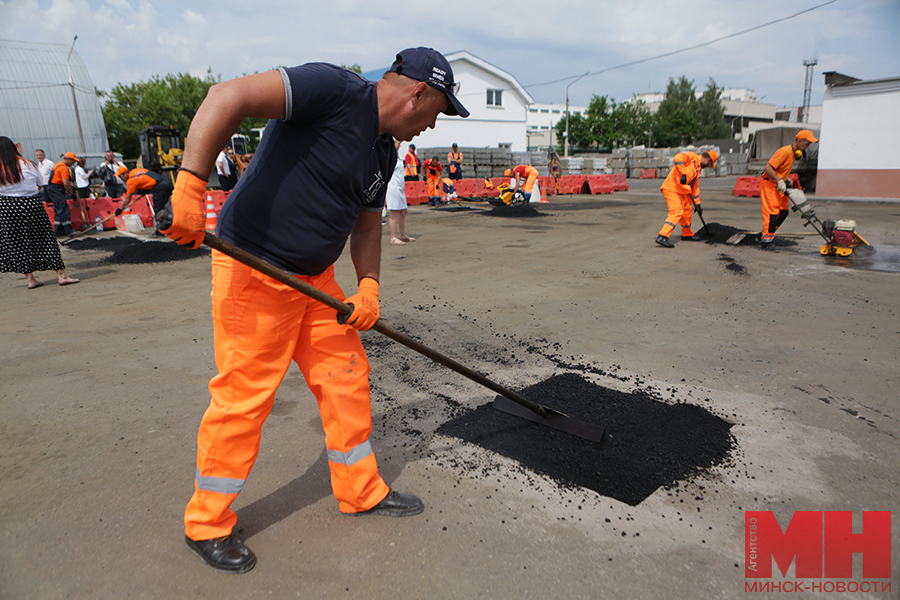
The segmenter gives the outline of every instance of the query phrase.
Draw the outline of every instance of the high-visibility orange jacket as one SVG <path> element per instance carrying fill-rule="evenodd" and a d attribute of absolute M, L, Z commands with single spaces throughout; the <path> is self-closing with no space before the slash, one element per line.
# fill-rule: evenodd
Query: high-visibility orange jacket
<path fill-rule="evenodd" d="M 791 171 L 793 166 L 795 155 L 792 145 L 788 145 L 777 150 L 769 160 L 768 165 L 772 166 L 778 178 L 783 179 L 787 178 Z M 768 175 L 763 175 L 764 179 L 768 179 Z"/>
<path fill-rule="evenodd" d="M 404 169 L 406 176 L 419 176 L 419 168 L 421 164 L 420 160 L 417 155 L 409 151 L 408 151 L 405 157 L 404 162 L 405 166 Z"/>
<path fill-rule="evenodd" d="M 126 187 L 126 193 L 132 195 L 139 191 L 150 191 L 157 185 L 157 180 L 150 176 L 148 169 L 136 168 L 129 172 Z"/>
<path fill-rule="evenodd" d="M 72 176 L 72 172 L 64 161 L 59 161 L 54 167 L 50 183 L 54 184 L 63 185 L 65 180 L 71 180 Z"/>
<path fill-rule="evenodd" d="M 669 174 L 660 188 L 661 191 L 669 191 L 689 196 L 692 202 L 700 204 L 699 179 L 701 171 L 701 156 L 693 152 L 687 151 L 676 154 L 674 158 L 674 165 Z"/>
<path fill-rule="evenodd" d="M 511 174 L 514 178 L 518 174 L 520 180 L 521 190 L 525 193 L 532 193 L 533 187 L 539 176 L 539 172 L 533 166 L 521 164 L 514 167 Z"/>
<path fill-rule="evenodd" d="M 427 159 L 422 165 L 426 175 L 427 187 L 427 193 L 429 197 L 439 196 L 439 185 L 443 167 L 439 161 L 432 161 L 432 159 Z"/>

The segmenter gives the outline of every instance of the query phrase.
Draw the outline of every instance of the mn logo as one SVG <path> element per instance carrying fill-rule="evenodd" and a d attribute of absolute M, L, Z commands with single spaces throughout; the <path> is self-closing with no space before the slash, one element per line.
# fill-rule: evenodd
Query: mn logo
<path fill-rule="evenodd" d="M 862 532 L 853 533 L 852 511 L 796 511 L 786 528 L 782 530 L 772 511 L 746 511 L 745 516 L 745 578 L 772 578 L 773 560 L 784 577 L 794 562 L 796 578 L 853 578 L 853 553 L 862 553 L 862 573 L 856 577 L 880 579 L 891 577 L 891 511 L 863 511 L 862 516 Z"/>

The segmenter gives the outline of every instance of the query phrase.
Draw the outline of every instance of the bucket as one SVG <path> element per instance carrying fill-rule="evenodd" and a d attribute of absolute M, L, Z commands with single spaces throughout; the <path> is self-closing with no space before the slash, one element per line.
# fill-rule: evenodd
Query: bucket
<path fill-rule="evenodd" d="M 125 213 L 114 218 L 117 230 L 133 233 L 137 233 L 143 231 L 144 227 L 139 216 L 134 214 Z"/>

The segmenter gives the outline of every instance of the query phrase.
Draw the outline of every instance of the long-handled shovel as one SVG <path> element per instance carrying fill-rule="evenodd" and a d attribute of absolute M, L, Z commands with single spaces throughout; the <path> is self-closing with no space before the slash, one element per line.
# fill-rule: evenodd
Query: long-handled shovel
<path fill-rule="evenodd" d="M 508 412 L 595 442 L 603 441 L 604 429 L 575 420 L 564 414 L 535 403 L 476 372 L 378 321 L 374 326 L 374 330 L 496 392 L 505 398 L 495 400 L 494 408 Z M 346 304 L 251 254 L 219 238 L 207 231 L 202 243 L 334 309 L 340 314 L 349 315 L 353 310 L 353 306 Z M 160 229 L 168 229 L 171 225 L 170 205 L 157 213 L 157 224 Z"/>
<path fill-rule="evenodd" d="M 117 215 L 115 213 L 110 215 L 80 232 L 74 234 L 59 243 L 62 245 L 66 245 L 78 238 L 92 231 Z M 123 211 L 133 205 L 141 196 L 134 196 L 132 200 L 125 206 L 121 207 Z M 151 206 L 152 202 L 150 202 Z"/>

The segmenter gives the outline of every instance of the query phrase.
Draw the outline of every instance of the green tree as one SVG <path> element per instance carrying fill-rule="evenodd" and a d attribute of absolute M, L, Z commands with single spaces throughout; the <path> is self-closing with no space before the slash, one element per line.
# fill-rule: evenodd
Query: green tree
<path fill-rule="evenodd" d="M 359 64 L 347 65 L 343 64 L 339 65 L 343 68 L 347 69 L 356 73 L 361 74 L 362 70 Z"/>
<path fill-rule="evenodd" d="M 696 103 L 696 114 L 699 122 L 698 139 L 722 139 L 730 137 L 731 130 L 730 125 L 725 119 L 725 109 L 721 101 L 721 95 L 723 88 L 718 88 L 714 79 L 710 78 L 706 89 Z"/>
<path fill-rule="evenodd" d="M 667 86 L 666 97 L 661 103 L 654 119 L 653 136 L 654 145 L 658 147 L 686 145 L 698 138 L 700 123 L 697 117 L 697 100 L 693 83 L 682 76 L 676 81 L 670 78 Z"/>
<path fill-rule="evenodd" d="M 570 147 L 576 146 L 580 148 L 610 148 L 639 139 L 649 128 L 651 116 L 644 102 L 616 104 L 615 100 L 605 96 L 593 95 L 585 115 L 575 114 L 570 115 L 569 123 Z M 564 140 L 565 120 L 561 119 L 556 125 L 558 139 Z"/>
<path fill-rule="evenodd" d="M 221 80 L 208 71 L 203 79 L 186 74 L 168 74 L 164 76 L 155 75 L 148 81 L 128 85 L 118 84 L 110 92 L 99 92 L 105 100 L 102 110 L 111 149 L 122 153 L 124 157 L 131 159 L 140 156 L 138 132 L 151 125 L 165 125 L 178 128 L 185 136 L 192 119 L 211 86 Z"/>

